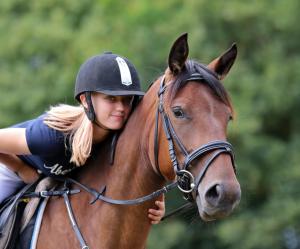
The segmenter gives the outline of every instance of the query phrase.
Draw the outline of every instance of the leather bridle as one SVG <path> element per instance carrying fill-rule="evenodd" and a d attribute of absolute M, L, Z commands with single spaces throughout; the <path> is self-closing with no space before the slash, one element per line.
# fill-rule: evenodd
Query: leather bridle
<path fill-rule="evenodd" d="M 197 190 L 207 170 L 214 160 L 220 155 L 225 153 L 230 155 L 234 171 L 236 172 L 233 149 L 232 145 L 226 141 L 216 140 L 218 141 L 213 141 L 201 146 L 189 153 L 177 135 L 167 114 L 164 109 L 163 95 L 167 87 L 165 84 L 165 77 L 163 76 L 160 83 L 160 87 L 158 92 L 159 102 L 156 116 L 154 138 L 154 150 L 156 167 L 159 172 L 158 147 L 158 126 L 159 114 L 161 117 L 163 126 L 166 137 L 168 141 L 169 154 L 177 180 L 179 190 L 183 193 L 185 199 L 190 201 L 194 200 L 192 193 L 195 189 L 195 195 L 199 194 Z M 210 152 L 214 152 L 205 163 L 199 174 L 195 178 L 189 170 L 190 166 L 193 161 L 202 157 Z M 193 73 L 185 81 L 198 81 L 205 82 L 204 77 L 198 73 Z M 180 166 L 175 151 L 175 143 L 185 158 L 183 163 Z"/>

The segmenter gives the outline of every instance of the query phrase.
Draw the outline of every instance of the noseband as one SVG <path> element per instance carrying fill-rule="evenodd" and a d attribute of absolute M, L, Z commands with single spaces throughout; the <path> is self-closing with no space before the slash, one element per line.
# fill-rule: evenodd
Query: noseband
<path fill-rule="evenodd" d="M 184 198 L 189 201 L 193 201 L 194 199 L 192 193 L 195 189 L 195 195 L 199 194 L 197 190 L 199 185 L 203 179 L 206 172 L 216 158 L 221 154 L 225 153 L 230 155 L 234 171 L 236 172 L 233 149 L 232 145 L 226 141 L 213 141 L 199 147 L 190 153 L 187 150 L 177 135 L 173 127 L 170 119 L 164 109 L 163 100 L 163 95 L 166 89 L 165 80 L 164 75 L 160 83 L 160 87 L 158 92 L 159 102 L 156 115 L 154 138 L 155 167 L 159 170 L 158 153 L 158 125 L 159 115 L 161 115 L 164 131 L 168 141 L 169 153 L 173 168 L 177 178 L 177 185 L 179 189 L 183 194 Z M 190 166 L 193 161 L 202 157 L 212 151 L 213 153 L 210 158 L 206 160 L 205 164 L 199 174 L 195 178 L 189 170 Z M 185 158 L 183 164 L 179 165 L 175 150 L 174 141 Z M 198 73 L 193 73 L 186 81 L 197 81 L 206 82 L 202 75 Z"/>

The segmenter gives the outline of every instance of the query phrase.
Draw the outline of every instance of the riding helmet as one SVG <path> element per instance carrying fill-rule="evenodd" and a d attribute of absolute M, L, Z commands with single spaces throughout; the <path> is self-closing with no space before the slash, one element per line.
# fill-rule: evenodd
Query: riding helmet
<path fill-rule="evenodd" d="M 79 96 L 83 93 L 88 92 L 98 92 L 106 94 L 115 96 L 128 95 L 143 96 L 145 94 L 141 89 L 140 82 L 137 71 L 132 63 L 126 58 L 116 54 L 109 52 L 107 52 L 100 55 L 97 55 L 90 58 L 82 64 L 77 75 L 76 80 L 74 97 L 80 102 Z"/>

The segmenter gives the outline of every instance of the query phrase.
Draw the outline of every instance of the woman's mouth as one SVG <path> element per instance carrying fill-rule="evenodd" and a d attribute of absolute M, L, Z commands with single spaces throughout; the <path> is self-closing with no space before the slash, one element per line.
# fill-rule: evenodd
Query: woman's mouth
<path fill-rule="evenodd" d="M 124 120 L 124 117 L 126 116 L 122 115 L 111 115 L 112 118 L 118 120 Z"/>

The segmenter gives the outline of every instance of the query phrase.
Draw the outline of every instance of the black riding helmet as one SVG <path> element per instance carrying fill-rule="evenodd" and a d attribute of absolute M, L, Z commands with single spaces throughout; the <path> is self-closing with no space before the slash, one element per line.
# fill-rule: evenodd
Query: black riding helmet
<path fill-rule="evenodd" d="M 86 113 L 89 119 L 93 122 L 95 121 L 95 114 L 91 99 L 91 92 L 98 92 L 114 96 L 123 96 L 130 95 L 134 96 L 134 100 L 133 107 L 144 93 L 141 88 L 138 74 L 134 66 L 128 59 L 116 54 L 112 54 L 111 52 L 107 52 L 100 55 L 97 55 L 90 58 L 82 64 L 77 75 L 76 80 L 74 97 L 80 102 L 79 96 L 83 93 L 86 95 L 88 105 L 88 109 L 86 109 Z"/>

